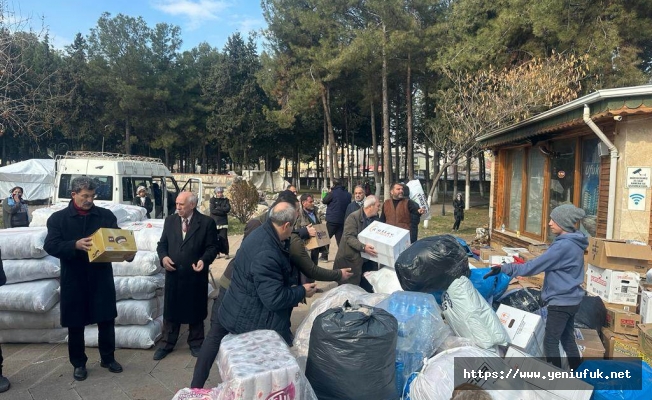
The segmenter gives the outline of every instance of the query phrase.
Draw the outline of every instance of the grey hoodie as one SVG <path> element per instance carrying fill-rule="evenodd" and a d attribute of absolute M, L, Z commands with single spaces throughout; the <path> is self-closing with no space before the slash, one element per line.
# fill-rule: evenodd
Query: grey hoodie
<path fill-rule="evenodd" d="M 510 276 L 531 276 L 545 271 L 545 277 L 541 295 L 542 300 L 549 305 L 566 306 L 579 305 L 584 294 L 584 290 L 580 287 L 584 279 L 584 252 L 588 245 L 588 240 L 582 232 L 573 232 L 559 235 L 550 246 L 548 250 L 538 257 L 523 264 L 506 264 L 501 266 L 501 271 Z"/>

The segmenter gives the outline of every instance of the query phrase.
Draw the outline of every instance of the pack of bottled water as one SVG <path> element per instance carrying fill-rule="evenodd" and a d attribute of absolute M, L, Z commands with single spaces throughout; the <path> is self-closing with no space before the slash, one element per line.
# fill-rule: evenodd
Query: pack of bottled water
<path fill-rule="evenodd" d="M 440 308 L 431 294 L 404 291 L 391 294 L 389 298 L 376 305 L 391 313 L 398 320 L 398 333 L 396 357 L 396 383 L 398 392 L 402 393 L 407 379 L 412 373 L 417 372 L 422 368 L 424 359 L 431 357 L 447 336 L 449 329 L 443 320 Z"/>

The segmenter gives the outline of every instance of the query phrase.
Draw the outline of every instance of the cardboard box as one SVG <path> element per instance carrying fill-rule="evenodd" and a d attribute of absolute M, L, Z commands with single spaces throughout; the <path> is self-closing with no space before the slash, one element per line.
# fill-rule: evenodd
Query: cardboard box
<path fill-rule="evenodd" d="M 575 339 L 583 358 L 604 358 L 605 354 L 605 348 L 598 334 L 598 332 L 592 329 L 583 329 L 575 328 Z"/>
<path fill-rule="evenodd" d="M 536 287 L 541 288 L 543 287 L 544 277 L 545 279 L 545 273 L 541 273 L 536 275 L 530 276 L 519 276 L 515 279 L 517 279 L 522 282 L 526 282 Z"/>
<path fill-rule="evenodd" d="M 504 256 L 498 255 L 491 255 L 489 261 L 490 265 L 500 265 L 514 262 L 514 257 L 512 256 L 502 255 Z"/>
<path fill-rule="evenodd" d="M 609 329 L 614 332 L 629 335 L 638 336 L 638 331 L 637 326 L 641 320 L 641 316 L 634 313 L 621 310 L 611 309 L 607 309 L 606 322 Z"/>
<path fill-rule="evenodd" d="M 480 259 L 484 262 L 489 263 L 490 259 L 491 256 L 495 255 L 499 256 L 503 256 L 507 254 L 503 251 L 498 249 L 490 248 L 492 247 L 488 248 L 481 248 L 480 251 L 480 255 L 479 253 Z"/>
<path fill-rule="evenodd" d="M 635 313 L 637 309 L 637 306 L 631 305 L 627 305 L 612 303 L 607 302 L 603 301 L 605 308 L 611 308 L 617 310 L 627 311 L 630 312 Z"/>
<path fill-rule="evenodd" d="M 642 291 L 641 295 L 640 308 L 641 322 L 644 324 L 652 323 L 652 291 Z"/>
<path fill-rule="evenodd" d="M 525 350 L 529 354 L 535 357 L 543 357 L 543 339 L 545 330 L 545 326 L 542 318 L 538 315 L 521 310 L 502 304 L 501 304 L 496 312 L 501 323 L 505 328 L 510 338 L 510 342 L 514 345 Z"/>
<path fill-rule="evenodd" d="M 358 239 L 361 243 L 373 245 L 379 256 L 373 257 L 366 253 L 361 253 L 362 257 L 368 259 L 378 262 L 380 264 L 394 267 L 396 260 L 402 252 L 410 246 L 410 234 L 409 230 L 404 229 L 377 221 L 373 221 L 368 227 L 358 234 Z"/>
<path fill-rule="evenodd" d="M 644 353 L 647 357 L 652 358 L 652 323 L 648 323 L 646 324 L 642 324 L 638 325 L 639 333 L 639 347 L 642 353 Z"/>
<path fill-rule="evenodd" d="M 316 224 L 311 226 L 316 230 L 316 235 L 306 240 L 305 241 L 305 246 L 307 250 L 312 250 L 316 248 L 322 247 L 330 244 L 330 238 L 327 230 L 325 224 Z"/>
<path fill-rule="evenodd" d="M 611 359 L 612 358 L 623 358 L 640 357 L 648 364 L 652 362 L 652 357 L 648 356 L 639 349 L 639 341 L 636 336 L 626 335 L 615 333 L 606 327 L 602 327 L 602 338 L 605 349 L 605 358 Z"/>
<path fill-rule="evenodd" d="M 590 237 L 589 242 L 587 261 L 591 265 L 605 269 L 636 272 L 645 274 L 649 268 L 648 263 L 652 258 L 652 250 L 649 246 L 628 244 L 623 241 L 609 240 Z"/>
<path fill-rule="evenodd" d="M 528 251 L 526 252 L 519 253 L 519 257 L 524 259 L 526 262 L 534 259 L 539 256 L 537 255 L 536 255 Z"/>
<path fill-rule="evenodd" d="M 137 251 L 134 232 L 130 230 L 118 229 L 100 228 L 91 236 L 92 242 L 91 248 L 88 252 L 89 262 L 121 262 L 130 257 L 135 255 Z"/>
<path fill-rule="evenodd" d="M 528 252 L 528 249 L 524 248 L 519 248 L 505 247 L 500 248 L 509 256 L 520 256 L 521 253 Z"/>
<path fill-rule="evenodd" d="M 636 306 L 638 303 L 638 288 L 640 280 L 640 276 L 635 272 L 620 271 L 601 268 L 588 263 L 586 274 L 587 274 L 586 287 L 587 292 L 601 297 L 603 301 L 620 304 Z"/>

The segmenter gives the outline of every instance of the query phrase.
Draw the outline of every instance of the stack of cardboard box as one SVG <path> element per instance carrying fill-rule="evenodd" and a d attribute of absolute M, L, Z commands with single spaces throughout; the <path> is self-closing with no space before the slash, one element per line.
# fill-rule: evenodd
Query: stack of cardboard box
<path fill-rule="evenodd" d="M 639 285 L 648 269 L 648 265 L 652 258 L 652 250 L 649 246 L 632 244 L 622 241 L 590 238 L 588 252 L 585 258 L 586 264 L 586 277 L 585 284 L 587 292 L 600 297 L 607 308 L 607 318 L 606 325 L 602 330 L 603 341 L 607 358 L 618 357 L 647 357 L 639 344 L 639 324 L 652 316 L 652 310 L 648 311 L 652 294 L 643 293 L 643 301 L 646 305 L 639 310 L 640 298 Z"/>

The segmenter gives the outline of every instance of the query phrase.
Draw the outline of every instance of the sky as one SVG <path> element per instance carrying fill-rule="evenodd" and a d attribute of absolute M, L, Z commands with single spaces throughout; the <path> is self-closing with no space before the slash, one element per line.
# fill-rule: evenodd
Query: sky
<path fill-rule="evenodd" d="M 99 18 L 103 12 L 108 12 L 113 16 L 121 14 L 136 18 L 141 16 L 152 29 L 158 23 L 165 23 L 180 26 L 183 43 L 181 50 L 188 50 L 204 42 L 221 50 L 229 37 L 238 30 L 246 38 L 249 31 L 258 31 L 267 25 L 261 13 L 260 0 L 5 0 L 22 22 L 28 20 L 35 31 L 40 31 L 42 26 L 48 29 L 51 43 L 57 50 L 71 44 L 77 32 L 85 36 L 90 33 L 90 29 L 95 27 Z"/>

